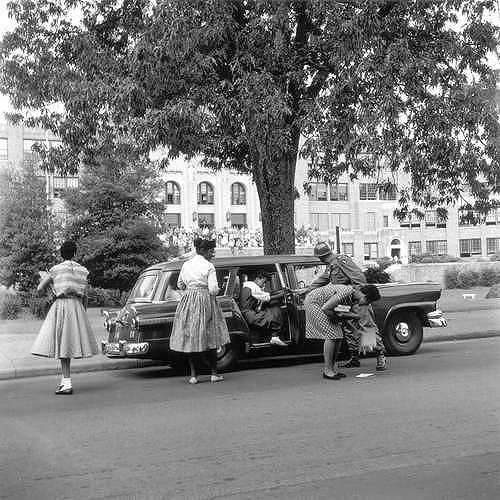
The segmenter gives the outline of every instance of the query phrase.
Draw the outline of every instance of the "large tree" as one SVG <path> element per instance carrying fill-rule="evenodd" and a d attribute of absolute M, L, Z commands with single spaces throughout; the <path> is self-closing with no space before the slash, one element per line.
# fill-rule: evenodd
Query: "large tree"
<path fill-rule="evenodd" d="M 56 228 L 48 210 L 46 197 L 44 180 L 36 176 L 33 168 L 26 166 L 16 169 L 11 166 L 5 166 L 0 172 L 0 283 L 7 286 L 15 286 L 24 291 L 29 291 L 41 280 L 37 271 L 49 269 L 56 261 L 56 250 L 54 240 L 54 232 Z"/>
<path fill-rule="evenodd" d="M 89 282 L 94 286 L 124 290 L 130 289 L 142 270 L 153 263 L 165 260 L 169 255 L 157 234 L 163 231 L 164 187 L 154 166 L 126 144 L 115 146 L 107 140 L 96 147 L 92 156 L 87 155 L 82 161 L 79 189 L 67 190 L 64 196 L 69 218 L 66 230 L 66 236 L 78 242 L 78 260 L 89 269 Z"/>
<path fill-rule="evenodd" d="M 252 174 L 260 196 L 265 250 L 268 254 L 294 251 L 293 223 L 295 170 L 298 153 L 311 162 L 311 176 L 333 182 L 341 173 L 378 175 L 382 181 L 402 170 L 411 177 L 411 186 L 401 191 L 400 203 L 403 211 L 417 207 L 443 207 L 461 197 L 461 186 L 469 183 L 476 198 L 476 208 L 488 210 L 490 194 L 499 192 L 499 123 L 494 101 L 496 76 L 487 63 L 488 54 L 497 48 L 498 30 L 484 15 L 495 8 L 494 0 L 311 0 L 307 1 L 249 0 L 19 0 L 9 5 L 18 26 L 4 38 L 1 55 L 3 73 L 1 89 L 9 94 L 15 106 L 39 111 L 37 123 L 59 133 L 75 160 L 81 151 L 92 149 L 95 140 L 104 133 L 135 140 L 144 151 L 167 145 L 170 156 L 202 154 L 204 164 L 217 169 L 228 168 Z M 62 102 L 59 111 L 48 105 Z"/>

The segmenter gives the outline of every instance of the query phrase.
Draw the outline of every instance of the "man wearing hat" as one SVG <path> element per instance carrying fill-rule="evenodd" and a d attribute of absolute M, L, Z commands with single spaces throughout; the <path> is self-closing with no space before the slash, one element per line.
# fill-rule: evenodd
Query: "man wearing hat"
<path fill-rule="evenodd" d="M 329 245 L 325 242 L 318 242 L 314 248 L 314 255 L 320 259 L 327 267 L 323 274 L 315 278 L 308 288 L 308 291 L 325 285 L 329 283 L 349 285 L 358 288 L 366 284 L 366 279 L 364 273 L 360 268 L 349 256 L 341 254 L 334 254 Z M 373 326 L 373 311 L 370 305 L 357 308 L 363 318 L 372 318 L 372 321 L 367 321 L 349 320 L 344 322 L 344 327 L 345 337 L 349 350 L 351 356 L 348 362 L 341 366 L 349 368 L 360 366 L 359 355 L 359 347 L 362 329 L 364 324 L 369 324 Z M 379 336 L 377 343 L 377 371 L 385 370 L 385 352 L 382 341 Z"/>

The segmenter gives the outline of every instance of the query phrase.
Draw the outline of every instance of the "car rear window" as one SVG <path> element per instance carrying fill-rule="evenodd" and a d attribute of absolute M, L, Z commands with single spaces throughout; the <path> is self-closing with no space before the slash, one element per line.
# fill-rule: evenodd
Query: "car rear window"
<path fill-rule="evenodd" d="M 131 292 L 128 301 L 139 301 L 143 300 L 147 301 L 152 299 L 159 275 L 156 273 L 154 274 L 148 274 L 140 276 Z"/>

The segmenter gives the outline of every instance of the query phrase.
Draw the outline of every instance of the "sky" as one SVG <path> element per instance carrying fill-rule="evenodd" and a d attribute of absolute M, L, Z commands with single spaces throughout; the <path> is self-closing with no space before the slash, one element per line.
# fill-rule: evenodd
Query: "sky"
<path fill-rule="evenodd" d="M 7 6 L 8 0 L 0 0 L 0 38 L 4 36 L 2 35 L 14 26 L 14 22 L 8 18 L 7 12 Z M 9 100 L 6 96 L 0 94 L 0 122 L 4 121 L 4 113 L 9 112 L 13 110 Z M 491 59 L 491 64 L 496 68 L 500 69 L 500 60 L 496 57 Z M 492 20 L 495 21 L 500 25 L 500 15 L 497 10 Z"/>

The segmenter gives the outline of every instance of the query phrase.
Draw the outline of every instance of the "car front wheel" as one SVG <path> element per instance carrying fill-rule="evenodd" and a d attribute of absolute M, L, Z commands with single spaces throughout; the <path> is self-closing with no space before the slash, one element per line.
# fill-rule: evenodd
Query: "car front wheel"
<path fill-rule="evenodd" d="M 386 347 L 389 353 L 395 355 L 409 355 L 415 353 L 421 345 L 423 338 L 423 329 L 420 320 L 415 312 L 411 311 L 400 311 L 391 316 L 385 330 L 383 340 Z"/>

